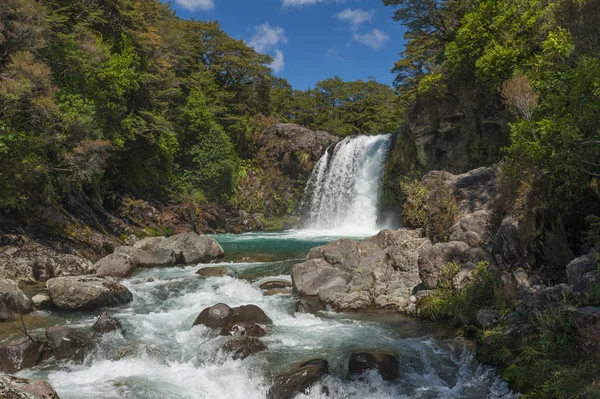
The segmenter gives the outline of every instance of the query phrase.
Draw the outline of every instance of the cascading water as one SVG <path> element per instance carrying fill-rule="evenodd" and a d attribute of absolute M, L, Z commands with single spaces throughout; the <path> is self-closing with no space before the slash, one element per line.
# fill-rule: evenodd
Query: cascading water
<path fill-rule="evenodd" d="M 337 144 L 334 148 L 331 155 L 327 150 L 315 167 L 307 185 L 303 202 L 303 207 L 308 209 L 308 220 L 305 227 L 310 230 L 322 230 L 339 231 L 345 234 L 352 233 L 372 233 L 377 230 L 378 208 L 385 163 L 391 139 L 391 134 L 374 136 L 360 136 L 347 138 Z"/>

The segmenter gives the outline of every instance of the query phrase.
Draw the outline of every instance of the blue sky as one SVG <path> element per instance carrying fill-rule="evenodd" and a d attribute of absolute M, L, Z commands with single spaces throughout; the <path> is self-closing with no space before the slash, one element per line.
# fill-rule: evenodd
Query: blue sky
<path fill-rule="evenodd" d="M 398 53 L 402 50 L 404 29 L 399 23 L 392 20 L 393 8 L 384 6 L 380 0 L 171 0 L 171 4 L 181 18 L 203 20 L 218 20 L 225 31 L 234 38 L 242 39 L 259 51 L 273 56 L 275 61 L 272 67 L 276 76 L 285 77 L 296 89 L 307 89 L 319 81 L 337 75 L 346 80 L 366 79 L 372 77 L 383 83 L 393 83 L 394 76 L 390 70 L 399 58 Z"/>

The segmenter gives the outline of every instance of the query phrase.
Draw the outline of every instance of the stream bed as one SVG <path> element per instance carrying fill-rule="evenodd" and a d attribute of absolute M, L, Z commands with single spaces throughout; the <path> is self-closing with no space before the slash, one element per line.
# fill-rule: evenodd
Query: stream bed
<path fill-rule="evenodd" d="M 194 273 L 205 265 L 143 270 L 123 282 L 133 293 L 134 301 L 127 305 L 104 310 L 122 322 L 125 332 L 104 335 L 82 365 L 51 360 L 33 369 L 22 371 L 17 375 L 27 378 L 41 378 L 50 382 L 63 399 L 112 398 L 233 398 L 265 398 L 273 374 L 285 371 L 296 362 L 313 358 L 329 360 L 331 374 L 302 398 L 450 398 L 471 399 L 516 398 L 494 369 L 478 364 L 474 359 L 467 342 L 453 338 L 453 331 L 435 324 L 393 314 L 341 314 L 325 311 L 313 314 L 297 312 L 298 297 L 290 295 L 264 296 L 258 285 L 268 277 L 288 278 L 292 265 L 303 257 L 310 248 L 339 238 L 332 235 L 287 232 L 213 236 L 224 248 L 226 256 L 219 265 L 228 265 L 236 272 L 235 277 L 212 277 L 204 279 Z M 233 360 L 218 349 L 227 338 L 218 336 L 218 332 L 202 326 L 191 327 L 201 310 L 218 303 L 225 303 L 232 307 L 248 304 L 258 305 L 273 321 L 262 340 L 269 349 L 242 360 Z M 394 352 L 399 360 L 400 379 L 385 382 L 375 371 L 353 378 L 346 371 L 350 353 L 362 350 L 381 350 Z M 102 311 L 78 312 L 53 311 L 35 312 L 31 318 L 31 333 L 43 333 L 43 328 L 58 324 L 87 332 Z M 17 337 L 3 336 L 2 341 Z"/>

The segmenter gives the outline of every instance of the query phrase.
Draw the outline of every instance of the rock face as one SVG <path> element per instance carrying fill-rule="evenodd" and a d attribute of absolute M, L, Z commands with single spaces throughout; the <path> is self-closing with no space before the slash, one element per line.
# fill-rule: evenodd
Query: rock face
<path fill-rule="evenodd" d="M 196 274 L 202 277 L 221 277 L 228 276 L 232 277 L 234 275 L 234 271 L 230 267 L 226 266 L 218 266 L 214 267 L 207 267 L 199 269 Z"/>
<path fill-rule="evenodd" d="M 97 320 L 92 327 L 92 329 L 95 333 L 100 335 L 122 330 L 122 325 L 120 321 L 112 317 L 105 312 L 97 319 Z"/>
<path fill-rule="evenodd" d="M 19 281 L 29 282 L 34 281 L 45 281 L 50 278 L 62 276 L 73 276 L 94 274 L 95 270 L 91 262 L 76 254 L 70 254 L 60 253 L 50 248 L 35 242 L 23 236 L 13 236 L 14 240 L 8 245 L 4 246 L 0 251 L 0 279 L 13 279 Z"/>
<path fill-rule="evenodd" d="M 60 399 L 58 395 L 51 385 L 42 380 L 29 380 L 3 374 L 0 374 L 0 397 L 7 399 Z"/>
<path fill-rule="evenodd" d="M 234 360 L 242 360 L 251 355 L 265 350 L 267 349 L 267 346 L 261 341 L 257 338 L 249 336 L 243 336 L 239 337 L 235 337 L 229 340 L 223 345 L 222 349 L 226 352 L 230 354 Z"/>
<path fill-rule="evenodd" d="M 481 309 L 477 311 L 476 318 L 477 322 L 480 327 L 484 329 L 488 329 L 493 327 L 499 323 L 501 316 L 501 312 L 497 310 L 493 309 Z"/>
<path fill-rule="evenodd" d="M 361 242 L 344 239 L 310 250 L 306 262 L 292 266 L 292 278 L 294 289 L 301 295 L 318 296 L 322 303 L 330 305 L 336 310 L 347 311 L 365 309 L 374 307 L 403 309 L 410 304 L 410 297 L 415 286 L 421 283 L 419 276 L 418 257 L 420 250 L 431 243 L 423 234 L 422 230 L 401 229 L 396 231 L 384 230 L 377 235 Z"/>
<path fill-rule="evenodd" d="M 59 309 L 72 310 L 77 310 L 92 309 L 104 306 L 112 306 L 121 305 L 132 301 L 133 297 L 131 293 L 126 287 L 111 279 L 93 276 L 87 277 L 61 277 L 48 280 L 47 287 L 53 302 Z"/>
<path fill-rule="evenodd" d="M 463 260 L 463 254 L 469 249 L 469 245 L 460 241 L 455 241 L 444 243 L 438 243 L 434 245 L 428 245 L 419 252 L 418 266 L 419 264 L 419 275 L 426 288 L 433 289 L 437 287 L 438 280 L 443 267 L 444 267 L 450 262 L 454 262 L 461 264 Z"/>
<path fill-rule="evenodd" d="M 133 257 L 123 253 L 114 253 L 98 261 L 94 266 L 96 270 L 96 274 L 100 276 L 123 277 L 129 277 L 136 271 L 137 263 Z"/>
<path fill-rule="evenodd" d="M 50 347 L 55 358 L 60 360 L 64 359 L 68 359 L 78 363 L 82 363 L 91 345 L 88 339 L 82 334 L 68 328 L 55 326 L 50 328 L 46 331 L 46 336 L 49 348 Z"/>
<path fill-rule="evenodd" d="M 298 394 L 306 391 L 321 380 L 321 378 L 329 372 L 329 366 L 327 360 L 317 359 L 301 362 L 286 373 L 275 376 L 273 384 L 267 395 L 267 399 L 291 399 Z"/>
<path fill-rule="evenodd" d="M 600 253 L 595 253 L 591 253 L 573 260 L 567 265 L 567 273 L 568 283 L 577 291 L 582 291 L 593 284 L 597 284 L 600 279 L 599 279 L 597 271 L 600 264 Z"/>
<path fill-rule="evenodd" d="M 178 264 L 209 263 L 223 257 L 224 252 L 220 245 L 213 239 L 209 237 L 204 237 L 194 233 L 182 233 L 168 238 L 162 241 L 158 245 L 158 249 L 168 249 L 174 251 Z"/>
<path fill-rule="evenodd" d="M 26 337 L 27 338 L 18 339 L 0 347 L 0 372 L 13 373 L 28 368 L 35 367 L 50 356 L 50 349 L 45 342 L 38 340 L 34 341 Z"/>
<path fill-rule="evenodd" d="M 32 311 L 33 307 L 32 303 L 29 299 L 19 288 L 16 282 L 12 280 L 5 280 L 0 280 L 0 299 L 9 311 L 13 311 L 23 313 L 28 313 Z"/>
<path fill-rule="evenodd" d="M 348 369 L 351 374 L 361 374 L 368 370 L 377 370 L 384 380 L 393 380 L 399 377 L 398 361 L 394 354 L 383 352 L 359 352 L 351 354 L 348 365 Z"/>
<path fill-rule="evenodd" d="M 204 325 L 210 328 L 223 328 L 236 323 L 272 324 L 272 320 L 258 307 L 254 305 L 246 305 L 235 308 L 231 308 L 227 305 L 221 303 L 205 309 L 202 311 L 195 321 L 193 325 Z"/>

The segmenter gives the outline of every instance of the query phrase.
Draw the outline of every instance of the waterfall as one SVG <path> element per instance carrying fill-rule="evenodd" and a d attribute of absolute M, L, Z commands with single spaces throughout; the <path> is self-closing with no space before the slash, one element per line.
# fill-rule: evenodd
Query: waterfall
<path fill-rule="evenodd" d="M 324 154 L 315 167 L 306 187 L 303 202 L 303 208 L 307 210 L 306 228 L 310 230 L 328 230 L 339 231 L 343 233 L 370 233 L 377 230 L 378 208 L 382 182 L 387 154 L 390 145 L 391 135 L 380 135 L 376 136 L 359 136 L 346 138 L 335 146 L 331 154 L 329 150 Z"/>

